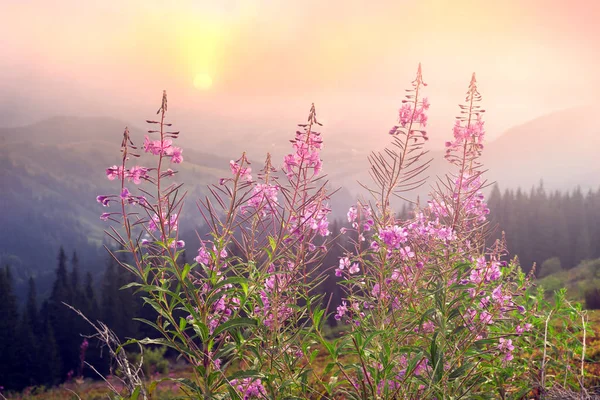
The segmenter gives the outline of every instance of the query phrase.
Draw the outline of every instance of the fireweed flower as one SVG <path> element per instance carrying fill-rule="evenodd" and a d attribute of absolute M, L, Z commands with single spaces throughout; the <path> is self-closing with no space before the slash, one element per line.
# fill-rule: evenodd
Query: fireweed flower
<path fill-rule="evenodd" d="M 362 229 L 365 231 L 370 231 L 371 229 L 374 225 L 374 220 L 372 214 L 372 209 L 367 205 L 363 205 L 362 208 L 362 216 L 361 221 L 363 225 L 362 224 Z"/>
<path fill-rule="evenodd" d="M 435 326 L 433 322 L 432 321 L 428 321 L 422 324 L 422 331 L 425 333 L 433 333 L 435 330 Z"/>
<path fill-rule="evenodd" d="M 430 104 L 427 98 L 423 98 L 422 100 L 415 105 L 415 104 L 406 101 L 399 110 L 398 113 L 398 123 L 400 124 L 392 127 L 389 132 L 390 135 L 398 135 L 404 131 L 405 131 L 408 137 L 414 136 L 416 138 L 419 133 L 423 140 L 428 140 L 426 132 L 421 129 L 414 129 L 417 124 L 424 128 L 427 124 L 428 118 L 426 112 L 429 108 Z M 419 77 L 420 75 L 420 68 L 419 70 Z"/>
<path fill-rule="evenodd" d="M 358 215 L 357 210 L 355 206 L 351 206 L 347 214 L 348 222 L 353 223 L 356 219 Z"/>
<path fill-rule="evenodd" d="M 337 311 L 334 318 L 339 321 L 340 320 L 342 319 L 348 310 L 346 301 L 342 301 L 342 303 L 341 305 L 337 307 Z"/>
<path fill-rule="evenodd" d="M 202 244 L 202 248 L 201 246 L 198 250 L 198 255 L 199 256 L 195 257 L 195 261 L 200 264 L 209 265 L 210 261 L 210 255 L 203 243 Z"/>
<path fill-rule="evenodd" d="M 349 267 L 350 263 L 350 261 L 348 257 L 344 257 L 339 260 L 339 268 L 340 270 L 344 270 L 344 269 Z"/>
<path fill-rule="evenodd" d="M 128 200 L 131 195 L 129 191 L 126 187 L 124 187 L 121 192 L 120 197 L 123 200 Z"/>
<path fill-rule="evenodd" d="M 479 115 L 477 120 L 475 123 L 465 127 L 461 122 L 457 120 L 453 129 L 454 136 L 454 140 L 446 142 L 446 158 L 451 159 L 453 152 L 461 151 L 465 142 L 473 144 L 469 148 L 469 156 L 478 156 L 483 148 L 483 142 L 485 131 L 483 127 L 484 123 Z"/>
<path fill-rule="evenodd" d="M 169 246 L 172 248 L 176 249 L 180 249 L 185 247 L 185 242 L 182 240 L 176 240 L 178 241 L 173 240 L 170 244 Z"/>
<path fill-rule="evenodd" d="M 101 203 L 104 207 L 108 207 L 109 206 L 110 198 L 115 196 L 111 196 L 101 195 L 96 197 L 97 202 Z"/>
<path fill-rule="evenodd" d="M 363 205 L 358 202 L 358 206 L 351 206 L 347 213 L 347 217 L 348 221 L 354 229 L 359 229 L 359 227 L 364 231 L 370 231 L 374 223 L 372 212 L 371 208 L 367 205 Z"/>
<path fill-rule="evenodd" d="M 295 137 L 292 142 L 295 152 L 285 156 L 283 168 L 288 177 L 292 177 L 296 173 L 298 168 L 305 168 L 313 170 L 313 175 L 317 175 L 320 173 L 322 166 L 322 161 L 319 154 L 320 150 L 323 148 L 323 144 L 320 133 L 311 131 L 309 128 L 307 131 L 297 131 Z"/>
<path fill-rule="evenodd" d="M 523 334 L 525 332 L 529 332 L 533 328 L 532 324 L 528 323 L 527 323 L 522 327 L 521 325 L 517 325 L 517 326 L 515 329 L 516 334 L 519 335 Z"/>
<path fill-rule="evenodd" d="M 262 384 L 261 379 L 249 378 L 245 378 L 240 380 L 236 379 L 231 380 L 231 384 L 242 396 L 242 400 L 248 400 L 252 398 L 266 398 L 267 394 L 266 390 Z"/>
<path fill-rule="evenodd" d="M 270 293 L 276 291 L 280 292 L 285 291 L 292 282 L 293 277 L 292 273 L 295 269 L 295 265 L 292 261 L 288 261 L 287 266 L 287 272 L 279 273 L 275 273 L 275 267 L 272 263 L 268 271 L 273 274 L 265 280 L 265 292 Z"/>
<path fill-rule="evenodd" d="M 178 231 L 178 214 L 174 213 L 169 216 L 168 221 L 166 214 L 163 214 L 163 221 L 165 226 L 164 227 L 166 231 Z M 159 229 L 160 223 L 160 219 L 158 215 L 154 215 L 148 222 L 148 229 L 151 231 L 155 231 Z"/>
<path fill-rule="evenodd" d="M 123 179 L 123 167 L 114 165 L 106 170 L 106 174 L 108 179 L 112 181 L 112 180 L 119 179 Z"/>
<path fill-rule="evenodd" d="M 489 313 L 486 311 L 482 311 L 480 314 L 480 319 L 482 323 L 490 325 L 494 323 L 493 319 L 493 315 Z"/>
<path fill-rule="evenodd" d="M 514 350 L 514 346 L 511 339 L 500 338 L 499 340 L 498 349 L 500 352 L 504 353 L 503 361 L 507 362 L 512 360 L 513 358 L 512 351 Z"/>
<path fill-rule="evenodd" d="M 299 216 L 293 216 L 290 220 L 289 230 L 293 234 L 298 237 L 302 236 L 305 229 L 308 228 L 314 231 L 323 237 L 330 235 L 329 226 L 328 215 L 331 211 L 326 204 L 320 204 L 316 202 L 312 202 L 304 206 L 303 215 Z"/>
<path fill-rule="evenodd" d="M 133 167 L 126 171 L 126 176 L 128 180 L 133 181 L 134 184 L 138 185 L 140 184 L 142 179 L 146 178 L 147 176 L 148 169 L 144 167 L 136 166 Z"/>
<path fill-rule="evenodd" d="M 168 150 L 166 154 L 171 157 L 171 162 L 178 164 L 183 162 L 183 158 L 182 154 L 183 150 L 179 147 L 171 146 L 169 150 Z"/>
<path fill-rule="evenodd" d="M 257 184 L 254 188 L 251 196 L 247 203 L 240 208 L 243 213 L 250 209 L 260 210 L 261 217 L 269 215 L 275 214 L 278 201 L 279 186 L 268 184 Z"/>
<path fill-rule="evenodd" d="M 406 242 L 408 238 L 408 231 L 404 228 L 403 228 L 396 225 L 380 229 L 378 235 L 381 241 L 389 248 L 396 249 L 400 248 L 401 244 Z"/>
<path fill-rule="evenodd" d="M 239 163 L 240 161 L 241 160 L 236 161 L 232 160 L 230 162 L 230 169 L 232 174 L 236 176 L 239 174 L 240 177 L 243 181 L 250 182 L 252 181 L 252 177 L 251 173 L 252 169 L 249 167 L 241 167 Z M 242 159 L 245 159 L 245 156 L 243 156 Z"/>

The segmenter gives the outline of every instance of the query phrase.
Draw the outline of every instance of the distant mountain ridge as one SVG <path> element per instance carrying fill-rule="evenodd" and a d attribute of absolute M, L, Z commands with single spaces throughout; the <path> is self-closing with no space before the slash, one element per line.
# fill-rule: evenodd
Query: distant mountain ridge
<path fill-rule="evenodd" d="M 82 267 L 95 268 L 91 263 L 101 263 L 105 256 L 102 246 L 107 223 L 100 220 L 99 215 L 106 210 L 95 201 L 96 195 L 116 193 L 119 186 L 108 180 L 104 172 L 107 167 L 120 163 L 120 143 L 126 123 L 110 118 L 57 117 L 34 124 L 22 127 L 0 129 L 0 176 L 1 188 L 0 201 L 3 212 L 0 217 L 0 223 L 4 228 L 0 233 L 0 263 L 12 265 L 17 280 L 22 282 L 31 275 L 43 277 L 54 272 L 56 255 L 60 246 L 64 246 L 68 254 L 77 249 Z M 178 182 L 185 181 L 188 194 L 187 209 L 194 209 L 196 200 L 205 194 L 204 187 L 229 173 L 228 168 L 229 159 L 196 151 L 184 149 L 185 162 L 176 168 L 181 172 L 173 179 Z M 139 144 L 143 143 L 144 133 L 138 128 L 129 126 L 135 141 Z M 199 218 L 186 220 L 187 228 L 192 230 Z M 150 157 L 144 154 L 139 163 L 150 162 Z"/>
<path fill-rule="evenodd" d="M 528 189 L 542 181 L 548 190 L 571 190 L 578 186 L 584 189 L 600 187 L 600 123 L 594 117 L 600 114 L 600 108 L 590 106 L 561 110 L 542 116 L 507 130 L 494 141 L 486 142 L 481 159 L 486 170 L 485 178 L 490 182 L 497 182 L 501 188 L 520 188 Z M 348 188 L 353 192 L 360 190 L 355 181 L 370 182 L 368 164 L 364 156 L 354 156 L 348 152 L 345 156 L 336 158 L 336 163 L 344 167 L 331 172 L 332 180 Z M 431 158 L 432 162 L 425 174 L 430 177 L 429 182 L 420 189 L 418 194 L 422 196 L 427 194 L 436 176 L 442 176 L 452 169 L 445 160 L 443 151 L 430 151 L 426 157 Z M 329 163 L 326 168 L 330 171 Z"/>
<path fill-rule="evenodd" d="M 68 252 L 75 249 L 86 254 L 81 255 L 83 265 L 86 259 L 98 259 L 104 252 L 98 249 L 104 238 L 103 230 L 107 225 L 97 218 L 104 210 L 95 201 L 96 194 L 116 192 L 116 185 L 106 179 L 104 172 L 107 167 L 120 162 L 119 146 L 123 130 L 127 124 L 137 144 L 143 143 L 144 131 L 139 127 L 112 118 L 96 117 L 54 117 L 26 126 L 0 129 L 0 201 L 3 212 L 0 216 L 0 223 L 4 228 L 0 234 L 0 262 L 14 265 L 18 270 L 17 276 L 24 280 L 31 274 L 50 274 L 54 269 L 58 247 L 63 244 Z M 502 189 L 521 187 L 527 189 L 543 180 L 546 188 L 568 190 L 580 185 L 583 189 L 600 186 L 600 163 L 597 153 L 600 148 L 600 125 L 593 119 L 598 113 L 598 108 L 582 107 L 554 112 L 508 130 L 496 140 L 486 144 L 483 157 L 487 180 L 498 182 Z M 341 215 L 363 190 L 356 182 L 370 183 L 367 159 L 339 140 L 334 148 L 324 147 L 324 168 L 332 187 L 344 187 L 330 202 L 337 215 Z M 188 195 L 187 205 L 192 215 L 198 218 L 195 201 L 206 194 L 206 185 L 218 182 L 219 178 L 229 175 L 229 160 L 237 157 L 224 147 L 211 152 L 195 150 L 184 145 L 184 163 L 177 166 L 181 173 L 175 179 L 186 184 Z M 450 168 L 439 150 L 427 154 L 433 161 L 427 173 L 431 178 L 418 194 L 425 196 L 436 176 L 443 176 Z M 188 223 L 191 230 L 199 221 L 192 218 Z M 260 159 L 251 166 L 256 171 L 261 168 Z M 150 159 L 141 157 L 140 166 Z"/>

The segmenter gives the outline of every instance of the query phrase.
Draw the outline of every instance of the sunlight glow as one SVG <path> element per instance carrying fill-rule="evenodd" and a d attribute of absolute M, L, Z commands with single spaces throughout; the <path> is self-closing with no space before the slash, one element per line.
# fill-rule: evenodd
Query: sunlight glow
<path fill-rule="evenodd" d="M 206 90 L 210 89 L 213 83 L 211 76 L 205 73 L 200 73 L 195 76 L 193 83 L 195 88 L 199 89 L 200 90 Z"/>

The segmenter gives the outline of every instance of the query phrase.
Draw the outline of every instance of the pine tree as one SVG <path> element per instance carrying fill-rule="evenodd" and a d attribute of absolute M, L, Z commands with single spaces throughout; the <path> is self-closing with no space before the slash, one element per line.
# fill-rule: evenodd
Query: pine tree
<path fill-rule="evenodd" d="M 42 330 L 40 327 L 40 315 L 38 311 L 37 296 L 37 291 L 34 278 L 30 277 L 28 284 L 28 293 L 27 300 L 24 312 L 31 325 L 32 332 L 37 336 L 37 335 L 41 334 Z"/>
<path fill-rule="evenodd" d="M 119 311 L 119 325 L 121 330 L 119 333 L 121 339 L 135 338 L 138 334 L 139 323 L 133 320 L 138 314 L 138 309 L 139 303 L 137 300 L 137 296 L 134 292 L 134 288 L 122 289 L 121 288 L 131 282 L 134 277 L 128 270 L 119 266 L 116 271 L 116 288 Z"/>
<path fill-rule="evenodd" d="M 18 374 L 17 382 L 19 387 L 22 388 L 35 385 L 41 383 L 42 376 L 43 372 L 39 370 L 38 360 L 40 359 L 39 346 L 33 331 L 32 326 L 34 324 L 28 312 L 24 312 L 17 329 L 18 339 L 16 346 L 16 350 L 19 355 L 17 362 L 13 367 Z"/>
<path fill-rule="evenodd" d="M 87 272 L 84 285 L 83 296 L 85 305 L 82 310 L 87 317 L 92 321 L 96 320 L 100 317 L 99 312 L 99 307 L 96 295 L 94 289 L 93 277 L 91 272 Z"/>
<path fill-rule="evenodd" d="M 110 329 L 119 334 L 120 327 L 117 320 L 118 312 L 117 302 L 118 296 L 116 263 L 113 258 L 109 256 L 105 272 L 103 278 L 101 291 L 102 295 L 101 304 L 101 319 Z"/>
<path fill-rule="evenodd" d="M 59 373 L 61 378 L 65 378 L 70 371 L 76 369 L 78 363 L 79 353 L 78 349 L 80 340 L 79 333 L 74 327 L 75 313 L 64 304 L 72 305 L 73 299 L 73 292 L 71 287 L 71 283 L 68 278 L 67 263 L 67 258 L 64 250 L 61 246 L 58 257 L 58 266 L 56 272 L 56 279 L 47 305 L 49 321 L 52 328 L 52 333 L 56 342 L 62 363 Z"/>
<path fill-rule="evenodd" d="M 18 349 L 21 347 L 18 335 L 18 327 L 19 323 L 16 299 L 13 293 L 12 278 L 9 266 L 0 269 L 0 353 L 1 357 L 0 368 L 0 386 L 4 386 L 6 390 L 21 389 L 21 382 L 19 382 L 20 374 L 15 367 L 18 363 L 19 357 Z"/>
<path fill-rule="evenodd" d="M 95 322 L 101 318 L 99 305 L 97 299 L 94 289 L 94 284 L 92 274 L 88 271 L 85 278 L 84 288 L 82 292 L 83 300 L 83 304 L 80 309 L 83 313 L 90 321 Z M 106 352 L 102 353 L 102 343 L 90 338 L 89 345 L 86 355 L 86 361 L 102 374 L 107 374 L 109 371 L 109 358 Z M 85 323 L 82 330 L 82 334 L 90 336 L 94 334 L 92 327 Z M 96 372 L 84 368 L 84 375 L 95 377 Z"/>
<path fill-rule="evenodd" d="M 18 369 L 22 376 L 21 380 L 24 386 L 30 386 L 44 383 L 44 371 L 39 368 L 40 350 L 39 338 L 43 335 L 43 331 L 37 306 L 37 293 L 34 279 L 31 276 L 29 280 L 27 301 L 19 325 L 18 332 L 21 346 L 18 352 L 21 356 L 19 362 Z"/>
<path fill-rule="evenodd" d="M 45 301 L 41 308 L 42 330 L 43 332 L 40 341 L 40 357 L 38 362 L 40 370 L 43 372 L 43 379 L 41 383 L 50 386 L 56 385 L 60 382 L 62 377 L 63 365 L 59 349 L 51 322 L 49 301 Z"/>
<path fill-rule="evenodd" d="M 70 277 L 70 282 L 71 290 L 73 294 L 73 298 L 72 301 L 76 307 L 76 303 L 82 299 L 77 299 L 81 295 L 80 291 L 79 264 L 79 260 L 76 252 L 73 253 L 71 260 L 71 265 L 72 267 Z"/>

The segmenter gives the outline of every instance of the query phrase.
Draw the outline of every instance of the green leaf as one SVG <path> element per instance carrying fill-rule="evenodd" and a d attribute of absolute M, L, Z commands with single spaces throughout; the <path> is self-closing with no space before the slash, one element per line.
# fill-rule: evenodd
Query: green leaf
<path fill-rule="evenodd" d="M 192 325 L 194 330 L 198 335 L 200 339 L 202 342 L 206 342 L 208 338 L 209 334 L 209 332 L 208 327 L 202 322 L 195 320 Z"/>
<path fill-rule="evenodd" d="M 140 389 L 139 385 L 138 388 L 137 386 L 130 397 L 130 400 L 137 400 L 139 396 L 141 387 Z"/>
<path fill-rule="evenodd" d="M 310 363 L 313 363 L 317 356 L 318 356 L 319 352 L 319 350 L 315 350 L 311 353 L 310 358 Z"/>
<path fill-rule="evenodd" d="M 247 278 L 241 277 L 231 277 L 220 281 L 214 285 L 213 291 L 217 291 L 217 289 L 229 284 L 237 284 L 242 285 L 247 284 Z"/>
<path fill-rule="evenodd" d="M 321 309 L 322 310 L 317 310 L 314 314 L 314 326 L 318 329 L 320 326 L 321 319 L 323 315 L 325 310 Z"/>
<path fill-rule="evenodd" d="M 326 375 L 330 373 L 334 366 L 336 366 L 337 365 L 333 362 L 329 362 L 331 363 L 328 363 L 324 370 L 324 375 Z"/>
<path fill-rule="evenodd" d="M 215 329 L 213 336 L 217 336 L 224 331 L 228 330 L 235 327 L 250 326 L 257 326 L 257 321 L 253 319 L 249 318 L 245 318 L 239 317 L 241 318 L 235 318 L 228 321 L 222 324 Z"/>
<path fill-rule="evenodd" d="M 230 381 L 234 379 L 246 378 L 251 377 L 260 378 L 264 376 L 257 370 L 239 370 L 234 373 L 228 377 L 227 376 L 228 381 Z"/>
<path fill-rule="evenodd" d="M 277 243 L 275 239 L 271 236 L 268 237 L 270 247 L 272 252 L 274 252 L 276 249 Z"/>
<path fill-rule="evenodd" d="M 148 394 L 151 396 L 154 391 L 156 388 L 156 387 L 160 381 L 152 381 L 149 386 L 148 389 Z"/>
<path fill-rule="evenodd" d="M 450 321 L 455 318 L 455 317 L 460 316 L 460 310 L 457 306 L 457 308 L 453 308 L 448 315 L 448 321 Z"/>
<path fill-rule="evenodd" d="M 132 282 L 130 283 L 125 285 L 120 288 L 120 290 L 124 290 L 133 287 L 139 287 L 144 286 L 141 283 L 137 282 Z"/>
<path fill-rule="evenodd" d="M 141 322 L 153 327 L 157 332 L 161 332 L 160 327 L 153 322 L 150 321 L 142 318 L 133 318 L 133 320 Z"/>
<path fill-rule="evenodd" d="M 188 274 L 191 269 L 191 265 L 186 263 L 184 266 L 181 276 L 181 280 L 184 281 Z"/>

